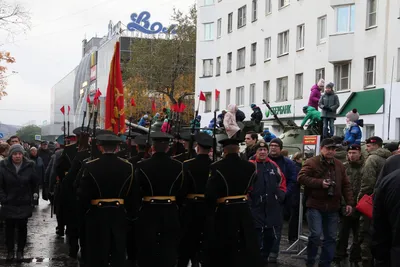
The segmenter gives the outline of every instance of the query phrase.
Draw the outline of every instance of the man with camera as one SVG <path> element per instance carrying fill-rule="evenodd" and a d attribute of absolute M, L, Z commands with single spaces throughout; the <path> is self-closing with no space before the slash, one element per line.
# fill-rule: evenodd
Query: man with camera
<path fill-rule="evenodd" d="M 324 237 L 319 263 L 320 267 L 330 266 L 334 257 L 338 224 L 339 212 L 341 205 L 341 199 L 343 196 L 346 202 L 345 215 L 348 216 L 352 213 L 352 207 L 354 204 L 352 188 L 346 173 L 344 165 L 338 160 L 334 158 L 336 150 L 336 142 L 330 138 L 326 138 L 321 143 L 321 148 L 320 155 L 309 159 L 305 163 L 298 176 L 298 182 L 305 186 L 305 190 L 307 213 L 307 218 L 310 234 L 308 240 L 306 266 L 314 266 L 320 243 L 322 233 Z"/>

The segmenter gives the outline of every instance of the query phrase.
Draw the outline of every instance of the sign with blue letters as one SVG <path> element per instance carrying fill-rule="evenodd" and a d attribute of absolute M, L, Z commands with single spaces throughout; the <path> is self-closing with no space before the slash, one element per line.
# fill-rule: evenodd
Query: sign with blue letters
<path fill-rule="evenodd" d="M 158 33 L 167 34 L 176 34 L 176 30 L 177 26 L 176 24 L 172 24 L 172 25 L 168 27 L 164 27 L 161 22 L 157 22 L 151 23 L 149 20 L 151 16 L 149 12 L 145 11 L 144 11 L 139 14 L 135 13 L 131 14 L 131 21 L 132 22 L 128 23 L 127 27 L 129 31 L 138 31 L 147 34 L 160 34 Z"/>

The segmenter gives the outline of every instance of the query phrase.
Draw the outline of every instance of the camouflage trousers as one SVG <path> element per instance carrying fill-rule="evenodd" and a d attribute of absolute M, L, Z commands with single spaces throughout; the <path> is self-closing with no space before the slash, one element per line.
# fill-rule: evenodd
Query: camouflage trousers
<path fill-rule="evenodd" d="M 371 251 L 371 247 L 372 239 L 371 230 L 372 220 L 367 217 L 361 214 L 360 218 L 359 239 L 360 246 L 361 250 L 362 266 L 365 267 L 372 267 L 374 266 L 373 261 L 373 257 Z"/>

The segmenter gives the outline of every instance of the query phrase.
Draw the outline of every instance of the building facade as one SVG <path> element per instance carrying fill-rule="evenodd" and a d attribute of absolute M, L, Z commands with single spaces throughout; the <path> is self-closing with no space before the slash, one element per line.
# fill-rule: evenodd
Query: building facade
<path fill-rule="evenodd" d="M 199 112 L 202 116 L 202 126 L 206 126 L 213 116 L 213 111 L 227 108 L 230 103 L 237 104 L 250 120 L 250 104 L 254 103 L 266 110 L 261 100 L 265 99 L 284 121 L 290 119 L 299 124 L 304 116 L 302 107 L 307 105 L 311 87 L 321 78 L 336 85 L 334 89 L 339 98 L 341 104 L 336 122 L 336 133 L 340 135 L 346 123 L 344 115 L 353 108 L 357 108 L 364 122 L 364 138 L 375 134 L 385 138 L 400 139 L 400 110 L 388 101 L 394 99 L 400 85 L 400 19 L 400 4 L 398 0 L 333 0 L 327 1 L 311 0 L 198 0 L 198 29 L 196 77 L 196 95 L 203 91 L 207 101 L 201 102 Z M 272 117 L 264 116 L 265 126 L 278 135 L 282 131 Z M 215 99 L 215 88 L 220 91 L 219 100 Z"/>

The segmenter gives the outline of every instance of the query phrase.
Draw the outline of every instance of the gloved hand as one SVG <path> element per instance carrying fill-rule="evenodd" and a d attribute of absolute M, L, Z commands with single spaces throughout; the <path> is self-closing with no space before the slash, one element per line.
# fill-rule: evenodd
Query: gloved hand
<path fill-rule="evenodd" d="M 38 200 L 38 196 L 39 197 L 37 193 L 34 193 L 33 196 L 33 198 L 35 201 Z"/>

